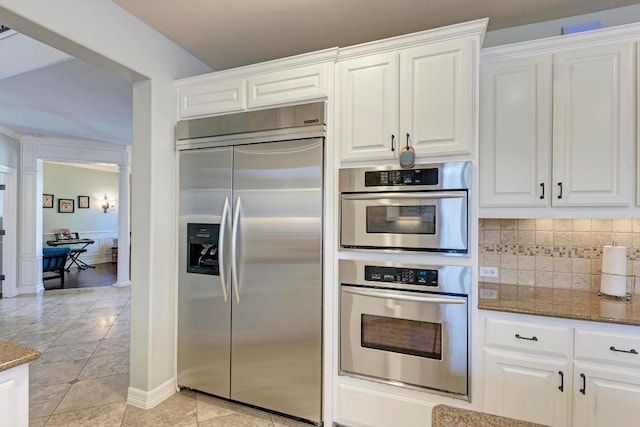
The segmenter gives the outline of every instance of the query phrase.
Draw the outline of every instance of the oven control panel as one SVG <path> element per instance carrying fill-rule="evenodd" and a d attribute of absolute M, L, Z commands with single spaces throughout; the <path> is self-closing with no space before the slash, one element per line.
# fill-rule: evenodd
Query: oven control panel
<path fill-rule="evenodd" d="M 387 267 L 371 266 L 365 266 L 365 281 L 378 282 L 409 284 L 436 287 L 438 286 L 438 270 Z"/>
<path fill-rule="evenodd" d="M 411 186 L 438 185 L 438 168 L 428 168 L 426 169 L 396 170 L 391 170 L 369 171 L 365 172 L 365 187 L 388 186 Z"/>

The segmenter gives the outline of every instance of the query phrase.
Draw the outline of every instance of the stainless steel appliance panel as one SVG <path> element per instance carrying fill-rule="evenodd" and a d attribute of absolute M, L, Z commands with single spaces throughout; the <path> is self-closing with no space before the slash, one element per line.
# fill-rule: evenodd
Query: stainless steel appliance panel
<path fill-rule="evenodd" d="M 366 249 L 390 251 L 414 251 L 468 254 L 468 224 L 469 194 L 472 166 L 470 162 L 450 162 L 446 163 L 420 164 L 404 169 L 394 166 L 359 168 L 347 168 L 339 170 L 339 187 L 341 194 L 340 221 L 340 246 L 346 249 Z"/>
<path fill-rule="evenodd" d="M 239 146 L 234 151 L 234 210 L 233 245 L 236 249 L 233 264 L 234 299 L 232 317 L 233 329 L 231 375 L 231 399 L 317 422 L 321 422 L 322 256 L 322 203 L 323 139 L 312 139 Z"/>
<path fill-rule="evenodd" d="M 387 383 L 430 389 L 463 397 L 468 396 L 468 296 L 470 281 L 470 268 L 458 266 L 419 266 L 402 264 L 345 260 L 339 260 L 341 290 L 340 309 L 340 370 L 343 374 L 374 378 Z M 412 268 L 427 272 L 437 277 L 437 287 L 430 281 L 420 285 L 416 275 L 400 273 L 387 277 L 383 275 L 376 281 L 367 280 L 363 272 L 371 266 L 397 268 L 401 271 Z"/>
<path fill-rule="evenodd" d="M 325 115 L 326 105 L 324 101 L 306 104 L 254 111 L 188 120 L 178 122 L 176 128 L 176 139 L 181 140 L 264 131 L 269 130 L 295 128 L 325 124 Z"/>
<path fill-rule="evenodd" d="M 342 247 L 363 248 L 381 248 L 449 252 L 467 252 L 467 213 L 468 197 L 466 191 L 437 192 L 396 192 L 343 194 L 341 198 L 341 243 Z"/>
<path fill-rule="evenodd" d="M 182 152 L 180 158 L 179 269 L 178 306 L 178 347 L 177 364 L 179 385 L 223 396 L 229 396 L 230 378 L 229 373 L 231 320 L 230 287 L 230 257 L 229 244 L 215 245 L 220 269 L 219 275 L 189 273 L 188 259 L 189 245 L 187 238 L 188 224 L 210 224 L 212 229 L 220 229 L 223 240 L 228 240 L 230 229 L 233 148 L 225 148 Z M 207 253 L 213 253 L 213 246 Z"/>

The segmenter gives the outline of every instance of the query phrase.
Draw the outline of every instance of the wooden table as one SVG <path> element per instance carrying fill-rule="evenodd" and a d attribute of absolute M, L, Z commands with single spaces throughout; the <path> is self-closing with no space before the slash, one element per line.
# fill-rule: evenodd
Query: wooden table
<path fill-rule="evenodd" d="M 67 267 L 64 269 L 68 272 L 73 265 L 77 266 L 79 270 L 83 270 L 87 268 L 94 268 L 96 266 L 90 265 L 79 259 L 81 253 L 87 252 L 86 247 L 96 242 L 91 239 L 62 239 L 58 240 L 46 241 L 47 245 L 55 247 L 57 246 L 61 246 L 84 245 L 77 249 L 71 249 L 69 256 L 69 261 Z"/>

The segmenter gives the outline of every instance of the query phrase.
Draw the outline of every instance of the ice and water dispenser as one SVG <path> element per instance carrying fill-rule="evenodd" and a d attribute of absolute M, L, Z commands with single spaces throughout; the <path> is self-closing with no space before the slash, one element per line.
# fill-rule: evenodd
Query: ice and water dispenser
<path fill-rule="evenodd" d="M 219 275 L 218 248 L 219 224 L 189 223 L 187 225 L 188 252 L 187 257 L 187 273 L 193 273 L 211 275 Z"/>

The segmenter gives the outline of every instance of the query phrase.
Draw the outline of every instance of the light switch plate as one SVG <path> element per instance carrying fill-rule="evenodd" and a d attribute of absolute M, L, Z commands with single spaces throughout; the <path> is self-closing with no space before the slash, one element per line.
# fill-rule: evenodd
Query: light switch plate
<path fill-rule="evenodd" d="M 498 292 L 494 289 L 480 289 L 479 292 L 479 296 L 480 298 L 489 299 L 497 299 Z"/>
<path fill-rule="evenodd" d="M 479 273 L 480 277 L 484 277 L 497 278 L 498 276 L 498 269 L 494 267 L 480 267 L 480 269 Z"/>

